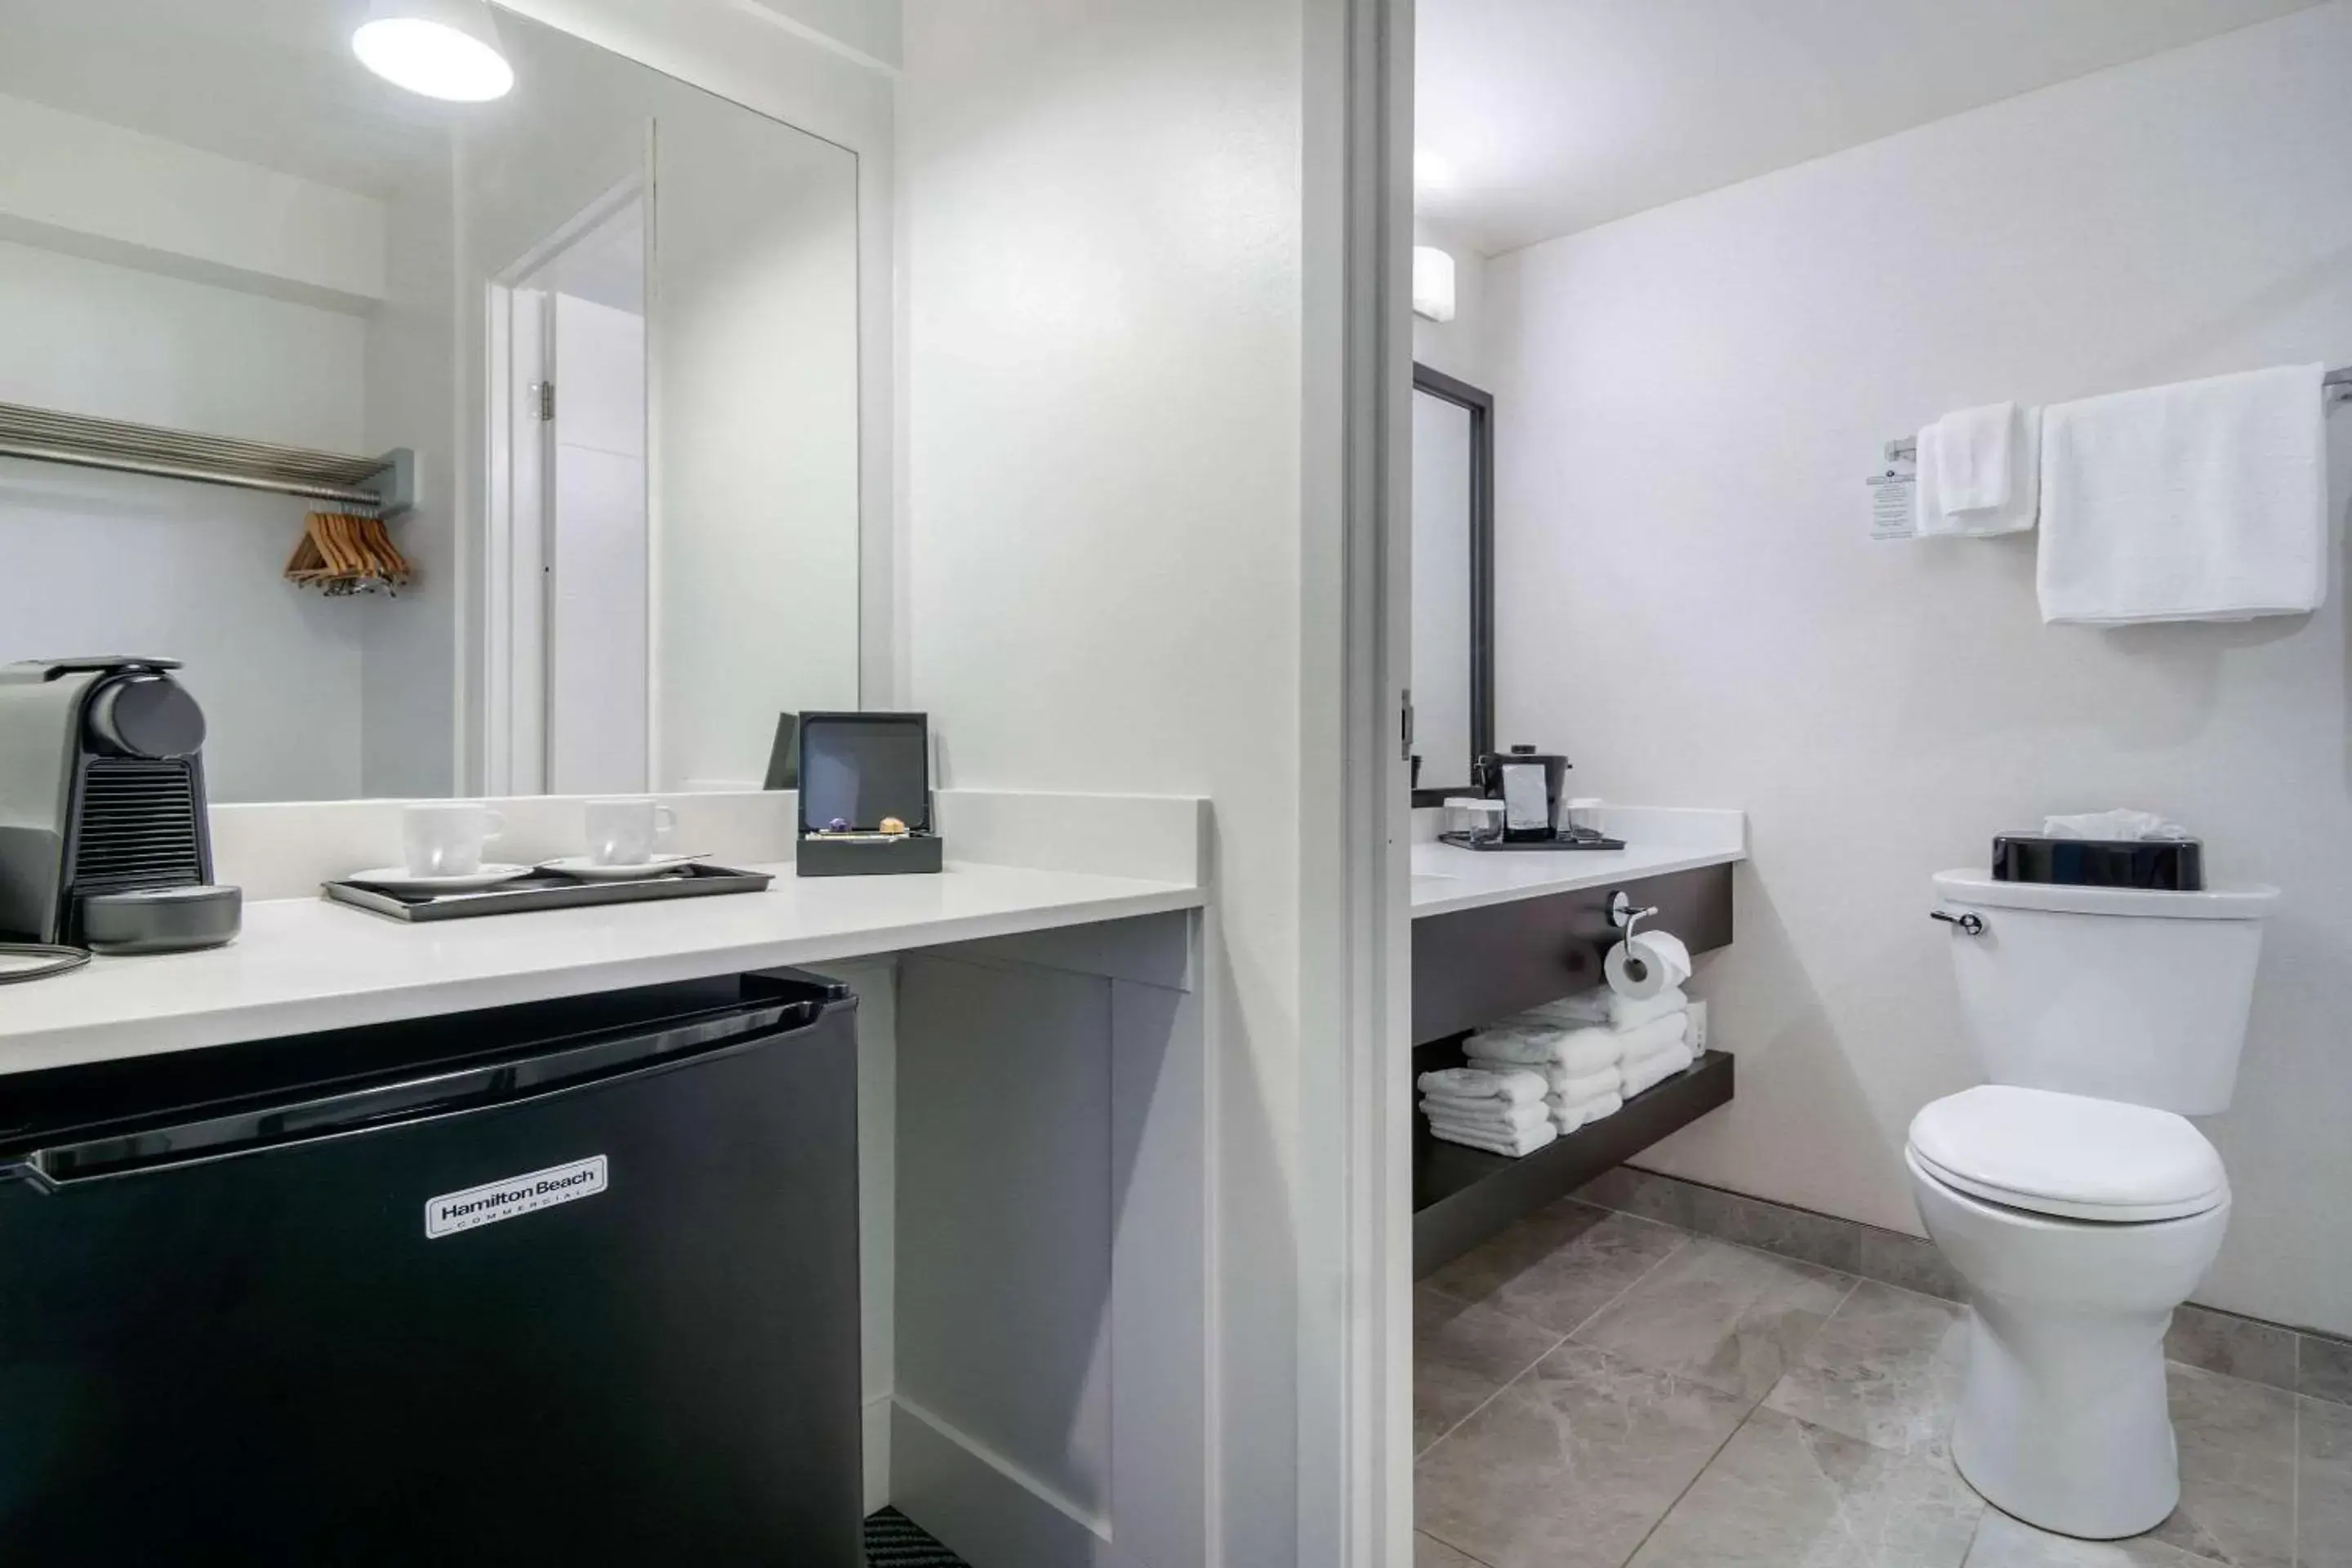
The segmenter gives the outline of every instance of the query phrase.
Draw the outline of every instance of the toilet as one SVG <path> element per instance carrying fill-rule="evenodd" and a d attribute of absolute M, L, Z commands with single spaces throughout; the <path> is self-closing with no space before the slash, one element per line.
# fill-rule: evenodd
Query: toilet
<path fill-rule="evenodd" d="M 1995 1507 L 2041 1529 L 2092 1540 L 2135 1536 L 2161 1522 L 2179 1499 L 2178 1456 L 2167 1406 L 2163 1342 L 2172 1312 L 2196 1288 L 2221 1248 L 2231 1201 L 2221 1157 L 2187 1118 L 2221 1112 L 2232 1098 L 2265 920 L 2279 900 L 2273 888 L 2185 892 L 1997 881 L 1983 872 L 1950 871 L 1934 878 L 1973 1052 L 1990 1082 L 1929 1104 L 1912 1121 L 1906 1156 L 1924 1226 L 1969 1288 L 1969 1364 L 1953 1428 L 1952 1455 L 1963 1477 Z"/>

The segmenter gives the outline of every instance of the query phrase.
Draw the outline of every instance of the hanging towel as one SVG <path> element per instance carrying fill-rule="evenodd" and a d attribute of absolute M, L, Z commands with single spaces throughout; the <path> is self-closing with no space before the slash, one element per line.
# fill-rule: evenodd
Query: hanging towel
<path fill-rule="evenodd" d="M 2043 531 L 2037 570 L 2043 620 L 2110 626 L 2151 621 L 2237 620 L 2314 611 L 2326 596 L 2327 534 L 2322 365 L 2312 364 L 2260 371 L 2053 405 L 2045 412 L 2042 460 Z"/>
<path fill-rule="evenodd" d="M 1674 1045 L 1630 1063 L 1624 1069 L 1623 1096 L 1629 1100 L 1689 1067 L 1695 1058 L 1689 1047 L 1678 1040 Z"/>
<path fill-rule="evenodd" d="M 1419 1076 L 1416 1086 L 1426 1094 L 1471 1100 L 1490 1099 L 1517 1102 L 1531 1102 L 1540 1100 L 1551 1086 L 1540 1071 L 1528 1069 L 1498 1071 L 1465 1068 L 1429 1071 Z"/>
<path fill-rule="evenodd" d="M 1985 537 L 2024 531 L 2033 528 L 2039 510 L 2039 452 L 2042 419 L 2040 411 L 2005 403 L 1951 413 L 1917 433 L 1914 523 L 1920 536 Z"/>
<path fill-rule="evenodd" d="M 1541 1149 L 1557 1139 L 1559 1131 L 1549 1120 L 1536 1127 L 1519 1130 L 1516 1134 L 1486 1131 L 1454 1124 L 1433 1121 L 1430 1123 L 1433 1135 L 1441 1140 L 1508 1157 L 1522 1157 Z"/>
<path fill-rule="evenodd" d="M 1509 1103 L 1496 1100 L 1464 1100 L 1437 1096 L 1425 1096 L 1419 1101 L 1421 1110 L 1432 1120 L 1486 1127 L 1498 1131 L 1541 1123 L 1549 1118 L 1549 1110 L 1541 1100 L 1524 1103 Z"/>

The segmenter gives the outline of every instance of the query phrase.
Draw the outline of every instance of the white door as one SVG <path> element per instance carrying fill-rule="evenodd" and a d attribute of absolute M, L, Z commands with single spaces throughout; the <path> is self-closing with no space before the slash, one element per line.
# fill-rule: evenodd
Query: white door
<path fill-rule="evenodd" d="M 648 785 L 648 580 L 645 318 L 640 314 L 560 291 L 551 294 L 552 394 L 546 531 L 546 781 L 549 793 L 570 795 L 643 792 Z"/>

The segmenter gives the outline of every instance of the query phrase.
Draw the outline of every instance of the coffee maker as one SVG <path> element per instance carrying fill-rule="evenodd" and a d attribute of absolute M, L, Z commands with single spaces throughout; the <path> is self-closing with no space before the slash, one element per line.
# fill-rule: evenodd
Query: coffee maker
<path fill-rule="evenodd" d="M 178 661 L 131 655 L 28 660 L 0 667 L 0 940 L 124 953 L 173 952 L 222 945 L 238 934 L 242 896 L 236 888 L 214 886 L 201 752 L 206 728 L 200 707 L 173 676 Z"/>

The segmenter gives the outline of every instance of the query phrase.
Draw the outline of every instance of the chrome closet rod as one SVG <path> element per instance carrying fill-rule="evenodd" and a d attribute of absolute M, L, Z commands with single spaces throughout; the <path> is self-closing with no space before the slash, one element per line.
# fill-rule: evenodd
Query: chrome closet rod
<path fill-rule="evenodd" d="M 2352 399 L 2352 366 L 2327 371 L 2322 379 L 2322 395 L 2324 400 L 2332 393 Z M 1916 437 L 1895 439 L 1886 443 L 1885 449 L 1887 461 L 1912 460 L 1916 458 Z"/>
<path fill-rule="evenodd" d="M 195 482 L 344 503 L 373 509 L 383 500 L 376 491 L 365 488 L 178 465 L 124 454 L 39 446 L 0 438 L 0 457 L 10 458 Z"/>

